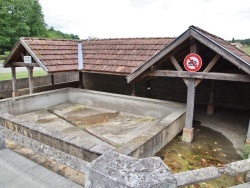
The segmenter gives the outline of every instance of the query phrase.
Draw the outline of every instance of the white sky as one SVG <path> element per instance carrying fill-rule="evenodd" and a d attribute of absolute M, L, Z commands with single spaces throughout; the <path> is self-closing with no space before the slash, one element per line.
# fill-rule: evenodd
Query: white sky
<path fill-rule="evenodd" d="M 38 0 L 42 6 L 46 23 L 50 26 L 57 30 L 68 33 L 77 34 L 81 39 L 85 39 L 89 37 L 108 38 L 143 37 L 176 37 L 186 31 L 191 24 L 199 27 L 226 40 L 230 40 L 234 37 L 236 39 L 243 39 L 250 38 L 250 0 Z"/>

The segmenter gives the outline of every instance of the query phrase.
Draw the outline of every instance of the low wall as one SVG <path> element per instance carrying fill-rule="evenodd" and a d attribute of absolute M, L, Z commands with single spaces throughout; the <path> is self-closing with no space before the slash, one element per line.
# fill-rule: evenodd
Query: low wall
<path fill-rule="evenodd" d="M 119 154 L 115 152 L 108 152 L 86 166 L 86 173 L 85 188 L 93 188 L 97 187 L 102 188 L 111 187 L 134 188 L 144 187 L 151 188 L 173 188 L 181 186 L 190 185 L 195 183 L 204 182 L 209 180 L 219 178 L 222 174 L 226 175 L 233 176 L 239 173 L 250 171 L 250 159 L 234 162 L 228 164 L 223 167 L 218 168 L 216 167 L 210 167 L 173 174 L 160 158 L 156 157 L 147 158 L 141 159 L 137 159 L 127 156 Z M 248 183 L 245 187 L 247 187 Z"/>
<path fill-rule="evenodd" d="M 52 75 L 41 76 L 33 78 L 34 82 L 33 81 L 34 91 L 35 93 L 38 92 L 46 91 L 56 89 L 67 87 L 78 87 L 79 83 L 79 77 L 78 72 L 66 72 L 64 73 L 57 73 L 53 74 L 53 79 L 55 80 L 52 80 Z M 12 80 L 7 80 L 3 81 L 0 81 L 0 98 L 8 98 L 12 97 Z M 28 78 L 24 78 L 20 79 L 16 79 L 16 86 L 20 96 L 29 94 L 29 85 Z"/>
<path fill-rule="evenodd" d="M 184 127 L 185 123 L 185 118 L 186 114 L 184 109 L 179 109 L 169 115 L 158 123 L 146 131 L 138 137 L 123 145 L 115 151 L 117 152 L 126 155 L 138 158 L 142 158 L 149 157 L 153 156 L 159 151 L 168 143 L 178 134 L 181 132 Z"/>

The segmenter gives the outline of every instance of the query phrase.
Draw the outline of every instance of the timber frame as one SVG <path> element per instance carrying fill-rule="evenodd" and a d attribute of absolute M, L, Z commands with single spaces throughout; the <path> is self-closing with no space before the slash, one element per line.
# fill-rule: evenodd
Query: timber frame
<path fill-rule="evenodd" d="M 149 60 L 139 67 L 127 77 L 127 82 L 132 83 L 137 82 L 144 78 L 149 79 L 152 77 L 173 77 L 182 78 L 187 87 L 187 95 L 186 118 L 185 127 L 183 130 L 183 141 L 187 142 L 191 142 L 193 138 L 193 115 L 194 111 L 195 89 L 203 79 L 211 80 L 210 97 L 207 112 L 208 115 L 212 115 L 214 108 L 214 95 L 215 81 L 218 80 L 242 82 L 250 82 L 250 59 L 248 55 L 232 46 L 227 42 L 222 39 L 194 26 L 190 26 L 186 31 Z M 189 72 L 184 70 L 183 61 L 185 57 L 190 53 L 196 53 L 202 57 L 205 62 L 202 68 L 199 72 Z M 234 67 L 233 71 L 227 72 L 223 70 L 223 65 Z M 224 47 L 229 45 L 230 49 Z"/>
<path fill-rule="evenodd" d="M 26 67 L 28 72 L 29 88 L 30 94 L 34 93 L 33 92 L 33 71 L 34 67 L 41 67 L 44 71 L 48 72 L 46 68 L 37 57 L 33 52 L 22 39 L 21 37 L 20 39 L 13 48 L 10 54 L 5 61 L 3 65 L 5 67 L 11 67 L 12 79 L 12 86 L 13 90 L 12 95 L 14 97 L 19 96 L 19 93 L 17 89 L 16 82 L 16 67 Z M 32 60 L 32 62 L 30 63 L 24 63 L 24 56 L 31 56 Z"/>

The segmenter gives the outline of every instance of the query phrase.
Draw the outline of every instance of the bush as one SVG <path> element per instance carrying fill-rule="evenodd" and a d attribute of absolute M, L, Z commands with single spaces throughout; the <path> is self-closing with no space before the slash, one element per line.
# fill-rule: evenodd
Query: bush
<path fill-rule="evenodd" d="M 10 51 L 5 51 L 4 53 L 6 57 L 10 54 Z"/>
<path fill-rule="evenodd" d="M 242 155 L 241 155 L 243 159 L 248 159 L 248 157 L 250 154 L 250 144 L 245 144 L 242 151 Z"/>
<path fill-rule="evenodd" d="M 7 55 L 0 55 L 0 60 L 5 60 L 6 56 Z"/>

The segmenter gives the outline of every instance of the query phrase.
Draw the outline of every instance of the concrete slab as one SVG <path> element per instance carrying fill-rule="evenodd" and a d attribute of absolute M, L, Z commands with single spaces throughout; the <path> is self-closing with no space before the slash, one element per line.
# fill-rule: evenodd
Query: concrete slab
<path fill-rule="evenodd" d="M 205 126 L 215 130 L 222 133 L 225 136 L 232 142 L 234 147 L 237 151 L 237 153 L 241 154 L 241 152 L 245 143 L 246 136 L 248 127 L 249 115 L 249 111 L 247 110 L 232 109 L 226 108 L 215 108 L 214 114 L 212 116 L 208 116 L 206 113 L 206 106 L 198 105 L 195 106 L 194 120 L 200 122 L 202 126 Z"/>
<path fill-rule="evenodd" d="M 47 188 L 56 187 L 66 187 L 64 188 L 70 187 L 79 188 L 83 186 L 81 186 L 51 171 L 50 171 L 43 167 L 19 155 L 12 151 L 7 149 L 2 149 L 4 150 L 0 150 L 0 188 L 15 188 L 24 187 L 31 188 L 49 187 Z"/>

